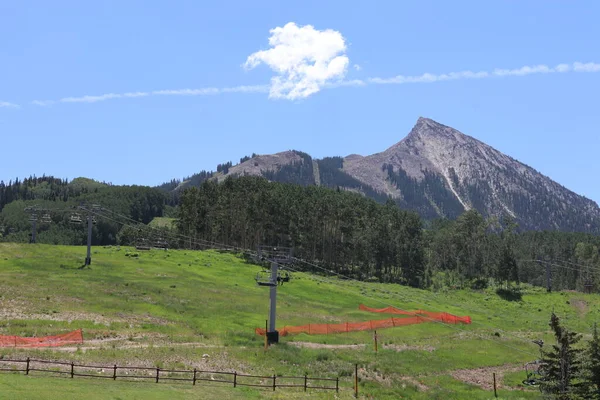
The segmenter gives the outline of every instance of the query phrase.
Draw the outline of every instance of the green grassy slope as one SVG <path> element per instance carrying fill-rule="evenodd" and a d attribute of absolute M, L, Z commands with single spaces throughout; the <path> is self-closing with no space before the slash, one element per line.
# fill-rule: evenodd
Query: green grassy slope
<path fill-rule="evenodd" d="M 355 362 L 361 366 L 361 392 L 380 398 L 490 398 L 490 392 L 461 378 L 460 371 L 517 364 L 536 359 L 537 349 L 529 340 L 541 338 L 549 342 L 548 319 L 553 308 L 569 328 L 586 334 L 598 316 L 599 296 L 564 292 L 547 294 L 544 290 L 529 288 L 520 302 L 505 301 L 491 291 L 463 291 L 440 294 L 393 285 L 356 283 L 298 273 L 293 274 L 292 282 L 280 287 L 278 301 L 278 326 L 384 319 L 390 316 L 358 311 L 361 302 L 372 307 L 391 305 L 407 310 L 420 309 L 472 316 L 473 325 L 455 326 L 427 323 L 378 331 L 380 348 L 377 354 L 373 351 L 372 331 L 319 336 L 299 335 L 282 338 L 282 343 L 264 352 L 261 337 L 254 335 L 254 328 L 263 327 L 268 311 L 268 289 L 255 284 L 254 277 L 261 269 L 232 255 L 215 252 L 157 250 L 138 252 L 130 248 L 94 248 L 91 269 L 78 269 L 85 256 L 85 247 L 0 244 L 0 335 L 43 336 L 83 327 L 86 343 L 71 352 L 58 349 L 32 350 L 2 348 L 0 356 L 44 358 L 87 362 L 185 368 L 206 367 L 251 373 L 343 377 L 344 396 L 350 394 L 351 378 Z M 90 380 L 59 381 L 57 385 L 73 392 L 91 390 L 99 385 L 110 386 L 113 382 L 94 383 Z M 13 375 L 0 375 L 0 390 L 18 390 L 24 378 Z M 501 392 L 505 398 L 538 398 L 535 391 L 506 390 Z M 29 378 L 26 385 L 43 393 L 45 382 Z M 506 386 L 517 387 L 518 373 L 507 372 Z M 122 395 L 122 399 L 143 398 L 134 383 L 130 395 Z M 164 391 L 187 399 L 189 388 Z M 269 392 L 247 391 L 245 395 L 274 396 Z M 224 389 L 234 398 L 237 389 Z M 330 394 L 312 394 L 327 399 Z M 303 397 L 290 391 L 289 397 Z M 154 398 L 162 398 L 157 390 Z"/>
<path fill-rule="evenodd" d="M 155 217 L 149 224 L 149 226 L 156 228 L 174 228 L 176 220 L 176 218 L 160 217 Z"/>

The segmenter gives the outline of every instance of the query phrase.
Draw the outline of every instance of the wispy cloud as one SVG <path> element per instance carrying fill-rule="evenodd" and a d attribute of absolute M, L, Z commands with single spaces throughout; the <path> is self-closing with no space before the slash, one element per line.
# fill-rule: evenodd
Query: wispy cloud
<path fill-rule="evenodd" d="M 472 71 L 468 70 L 464 71 L 438 74 L 425 73 L 420 75 L 400 75 L 389 78 L 382 78 L 376 77 L 367 79 L 369 83 L 380 84 L 430 83 L 455 80 L 476 79 L 480 79 L 498 77 L 523 76 L 535 74 L 545 74 L 575 72 L 600 72 L 600 64 L 575 62 L 571 64 L 559 64 L 553 67 L 545 65 L 524 66 L 516 69 L 501 69 L 497 68 L 491 71 Z"/>
<path fill-rule="evenodd" d="M 381 85 L 388 84 L 431 83 L 448 81 L 516 77 L 520 77 L 537 74 L 592 73 L 600 73 L 600 64 L 592 62 L 584 63 L 578 62 L 567 64 L 559 64 L 553 67 L 543 64 L 510 69 L 502 69 L 498 68 L 488 71 L 473 71 L 469 70 L 437 74 L 427 73 L 419 75 L 399 75 L 388 78 L 373 77 L 366 79 L 340 80 L 342 79 L 321 80 L 311 89 L 312 84 L 296 82 L 287 83 L 277 80 L 268 85 L 246 85 L 220 88 L 212 87 L 192 89 L 170 89 L 141 92 L 109 93 L 98 95 L 87 95 L 76 97 L 67 97 L 57 100 L 35 100 L 30 103 L 39 106 L 47 106 L 59 103 L 94 103 L 117 99 L 126 99 L 157 96 L 205 96 L 232 93 L 269 93 L 270 97 L 289 99 L 304 98 L 325 88 L 329 89 L 340 87 L 360 87 L 374 84 Z M 0 102 L 0 107 L 19 108 L 19 105 L 7 102 Z M 286 86 L 285 90 L 281 85 Z"/>
<path fill-rule="evenodd" d="M 31 102 L 31 104 L 44 107 L 49 106 L 55 103 L 55 101 L 49 100 L 43 101 L 37 100 L 35 100 Z"/>
<path fill-rule="evenodd" d="M 244 85 L 242 86 L 219 88 L 179 89 L 169 89 L 144 92 L 109 93 L 98 95 L 85 95 L 77 97 L 68 97 L 62 98 L 56 101 L 52 100 L 43 100 L 45 101 L 35 100 L 30 103 L 41 106 L 48 106 L 57 103 L 95 103 L 109 100 L 146 97 L 153 96 L 202 96 L 229 93 L 265 93 L 269 92 L 269 85 Z"/>
<path fill-rule="evenodd" d="M 0 101 L 0 108 L 19 108 L 21 107 L 17 104 L 9 102 L 4 101 Z"/>

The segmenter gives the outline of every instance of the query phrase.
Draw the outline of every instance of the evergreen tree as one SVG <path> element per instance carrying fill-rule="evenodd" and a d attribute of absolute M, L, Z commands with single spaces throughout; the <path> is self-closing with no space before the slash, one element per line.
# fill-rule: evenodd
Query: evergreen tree
<path fill-rule="evenodd" d="M 570 400 L 576 398 L 578 394 L 582 392 L 582 384 L 575 381 L 580 377 L 581 369 L 581 359 L 580 361 L 581 350 L 573 347 L 582 338 L 579 334 L 569 331 L 560 325 L 559 318 L 552 312 L 550 324 L 556 339 L 556 344 L 552 345 L 551 350 L 546 351 L 542 349 L 542 365 L 539 370 L 546 379 L 540 385 L 541 392 L 561 400 Z"/>
<path fill-rule="evenodd" d="M 586 392 L 585 397 L 591 399 L 600 399 L 600 338 L 598 334 L 597 325 L 594 324 L 593 336 L 591 341 L 589 342 L 584 354 L 585 356 L 585 363 L 583 366 L 583 373 Z"/>

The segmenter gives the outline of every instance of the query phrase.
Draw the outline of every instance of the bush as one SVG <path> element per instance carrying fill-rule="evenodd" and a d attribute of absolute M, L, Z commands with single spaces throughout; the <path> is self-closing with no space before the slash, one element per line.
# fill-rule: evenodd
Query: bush
<path fill-rule="evenodd" d="M 488 288 L 488 280 L 484 278 L 479 278 L 472 281 L 470 287 L 474 290 L 483 290 Z"/>

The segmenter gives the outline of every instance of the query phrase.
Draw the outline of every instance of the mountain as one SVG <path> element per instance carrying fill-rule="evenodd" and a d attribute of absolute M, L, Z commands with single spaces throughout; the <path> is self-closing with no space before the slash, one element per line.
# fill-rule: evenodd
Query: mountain
<path fill-rule="evenodd" d="M 382 152 L 367 156 L 327 157 L 323 159 L 312 159 L 308 154 L 293 150 L 270 155 L 256 155 L 242 159 L 240 164 L 225 168 L 214 174 L 205 174 L 206 178 L 222 180 L 227 176 L 260 175 L 274 181 L 311 185 L 320 185 L 358 192 L 382 202 L 391 197 L 400 207 L 417 211 L 426 219 L 442 217 L 454 218 L 467 210 L 474 208 L 484 215 L 500 217 L 507 215 L 514 217 L 524 229 L 555 229 L 569 231 L 600 232 L 600 209 L 596 203 L 567 189 L 534 169 L 459 131 L 427 118 L 419 118 L 412 130 L 404 139 Z M 177 187 L 186 187 L 184 182 Z"/>

